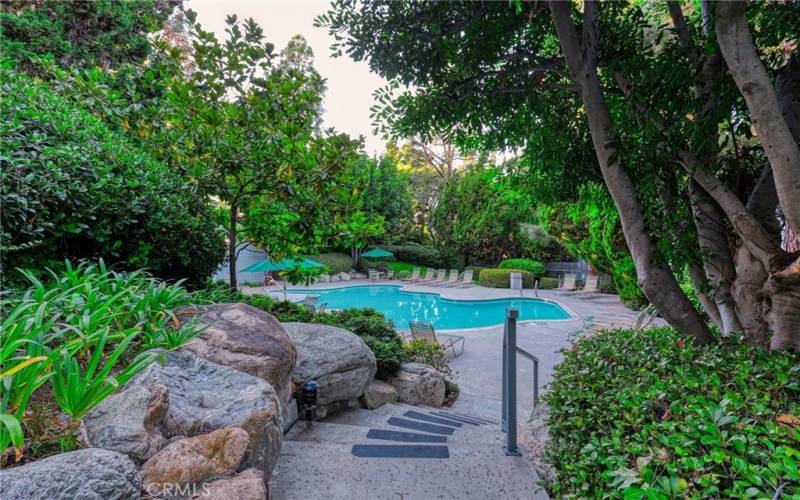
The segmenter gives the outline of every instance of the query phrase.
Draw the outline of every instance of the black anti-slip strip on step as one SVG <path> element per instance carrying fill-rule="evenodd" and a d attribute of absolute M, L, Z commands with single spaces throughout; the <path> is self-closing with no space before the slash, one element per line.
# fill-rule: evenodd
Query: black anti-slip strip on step
<path fill-rule="evenodd" d="M 437 413 L 444 415 L 458 417 L 483 423 L 490 424 L 494 424 L 498 422 L 488 419 L 471 415 L 464 414 L 457 412 L 438 410 Z"/>
<path fill-rule="evenodd" d="M 418 431 L 449 436 L 453 434 L 454 430 L 452 427 L 443 426 L 432 424 L 396 417 L 392 417 L 388 419 L 387 423 L 392 426 L 401 427 Z"/>
<path fill-rule="evenodd" d="M 452 420 L 426 414 L 414 411 L 407 411 L 402 415 L 417 420 L 421 420 L 437 424 L 450 426 L 455 427 L 461 427 L 463 423 Z"/>
<path fill-rule="evenodd" d="M 449 458 L 449 451 L 446 446 L 432 445 L 433 446 L 417 445 L 375 445 L 357 444 L 352 447 L 351 454 L 357 457 L 368 458 L 395 458 L 414 459 L 418 458 L 422 459 L 427 458 L 444 459 Z"/>
<path fill-rule="evenodd" d="M 375 439 L 402 442 L 440 443 L 447 443 L 447 436 L 439 435 L 421 434 L 417 433 L 380 429 L 370 429 L 367 434 L 366 437 L 370 439 Z"/>
<path fill-rule="evenodd" d="M 490 424 L 495 423 L 473 417 L 469 417 L 445 412 L 437 411 L 432 411 L 431 414 L 434 415 L 452 419 L 455 420 L 472 423 L 477 425 Z"/>

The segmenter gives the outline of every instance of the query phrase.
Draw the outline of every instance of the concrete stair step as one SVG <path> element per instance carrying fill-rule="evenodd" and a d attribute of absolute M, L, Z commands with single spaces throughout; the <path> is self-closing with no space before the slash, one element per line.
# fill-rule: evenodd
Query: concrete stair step
<path fill-rule="evenodd" d="M 431 433 L 423 430 L 394 425 L 386 421 L 378 424 L 373 427 L 367 427 L 327 422 L 315 422 L 310 429 L 301 421 L 296 424 L 285 437 L 285 441 L 295 441 L 325 443 L 329 442 L 347 444 L 394 444 L 415 443 L 472 444 L 502 445 L 505 435 L 499 432 L 499 428 L 487 428 L 463 427 L 456 430 L 450 435 Z M 388 420 L 400 417 L 389 417 Z"/>
<path fill-rule="evenodd" d="M 379 447 L 365 439 L 357 444 L 335 442 L 285 441 L 276 467 L 271 476 L 269 490 L 271 500 L 314 499 L 378 499 L 401 498 L 405 500 L 420 499 L 546 499 L 547 495 L 538 485 L 538 476 L 525 456 L 506 456 L 501 444 L 449 443 L 445 446 L 438 444 L 408 444 L 392 443 Z"/>

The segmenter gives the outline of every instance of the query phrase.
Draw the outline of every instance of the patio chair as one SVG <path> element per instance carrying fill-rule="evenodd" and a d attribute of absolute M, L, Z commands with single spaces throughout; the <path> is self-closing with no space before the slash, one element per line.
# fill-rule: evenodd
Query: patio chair
<path fill-rule="evenodd" d="M 565 274 L 564 279 L 562 283 L 559 287 L 554 290 L 556 291 L 574 291 L 576 288 L 576 274 Z"/>
<path fill-rule="evenodd" d="M 452 286 L 457 287 L 470 287 L 474 286 L 473 279 L 473 275 L 474 271 L 470 269 L 464 271 L 461 282 L 457 282 Z"/>
<path fill-rule="evenodd" d="M 588 294 L 599 293 L 599 276 L 595 275 L 587 275 L 585 283 L 583 289 L 577 291 L 574 293 L 579 295 Z"/>
<path fill-rule="evenodd" d="M 411 276 L 402 280 L 404 282 L 410 282 L 412 283 L 418 281 L 420 277 L 420 268 L 418 267 L 414 267 Z"/>
<path fill-rule="evenodd" d="M 394 278 L 394 270 L 390 269 L 386 272 L 385 279 L 388 280 L 393 280 Z"/>
<path fill-rule="evenodd" d="M 377 270 L 371 269 L 369 269 L 368 272 L 369 281 L 379 281 L 380 279 L 380 274 Z"/>
<path fill-rule="evenodd" d="M 445 286 L 445 287 L 454 285 L 458 282 L 459 272 L 457 269 L 451 269 L 447 280 L 443 280 L 436 286 Z"/>
<path fill-rule="evenodd" d="M 430 281 L 429 284 L 431 285 L 435 285 L 444 282 L 446 275 L 446 270 L 444 269 L 440 269 L 436 271 L 436 278 Z"/>
<path fill-rule="evenodd" d="M 417 280 L 422 283 L 426 282 L 430 282 L 433 281 L 434 274 L 434 270 L 431 268 L 427 268 L 426 274 L 425 274 L 424 278 Z"/>
<path fill-rule="evenodd" d="M 463 353 L 465 340 L 463 336 L 438 334 L 437 336 L 431 322 L 410 321 L 409 324 L 413 340 L 422 339 L 432 345 L 438 345 L 442 346 L 446 353 L 449 348 L 453 352 L 453 357 L 457 357 Z M 460 343 L 460 350 L 455 349 Z"/>
<path fill-rule="evenodd" d="M 327 304 L 328 303 L 322 303 L 318 305 L 319 296 L 313 295 L 307 295 L 302 302 L 302 306 L 308 311 L 314 313 L 323 313 Z"/>

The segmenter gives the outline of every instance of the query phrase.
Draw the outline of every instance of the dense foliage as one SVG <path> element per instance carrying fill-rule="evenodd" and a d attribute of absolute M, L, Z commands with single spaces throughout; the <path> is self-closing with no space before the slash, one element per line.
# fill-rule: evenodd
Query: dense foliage
<path fill-rule="evenodd" d="M 380 247 L 392 252 L 397 260 L 423 266 L 436 268 L 449 267 L 451 263 L 445 260 L 437 249 L 432 247 L 416 244 L 404 244 L 402 245 L 384 245 Z"/>
<path fill-rule="evenodd" d="M 0 353 L 0 378 L 3 388 L 0 400 L 0 451 L 13 444 L 17 460 L 22 459 L 25 440 L 36 456 L 73 442 L 80 418 L 157 358 L 150 350 L 154 348 L 174 349 L 186 343 L 202 331 L 195 323 L 179 323 L 175 314 L 177 308 L 196 300 L 178 284 L 167 284 L 142 272 L 119 273 L 106 268 L 102 262 L 98 265 L 65 266 L 62 272 L 49 272 L 47 278 L 41 281 L 31 273 L 24 273 L 30 285 L 26 289 L 7 293 L 0 302 L 2 313 L 2 349 Z M 60 422 L 55 416 L 55 406 L 73 419 Z M 39 421 L 51 419 L 53 423 L 41 429 Z M 37 402 L 35 406 L 28 406 L 33 397 Z"/>
<path fill-rule="evenodd" d="M 545 267 L 541 262 L 529 259 L 517 258 L 512 259 L 506 259 L 500 262 L 498 266 L 501 269 L 518 269 L 530 272 L 535 278 L 539 278 L 543 276 L 545 272 Z"/>
<path fill-rule="evenodd" d="M 565 353 L 565 359 L 556 369 L 554 379 L 544 398 L 550 406 L 548 458 L 555 468 L 557 480 L 550 484 L 551 492 L 558 496 L 596 497 L 603 491 L 606 497 L 633 498 L 766 498 L 789 497 L 800 494 L 798 439 L 800 435 L 800 360 L 796 354 L 770 354 L 732 338 L 717 346 L 697 346 L 668 327 L 646 331 L 616 330 L 585 339 Z"/>
<path fill-rule="evenodd" d="M 20 278 L 12 272 L 15 267 L 41 268 L 61 265 L 64 258 L 74 259 L 104 257 L 108 263 L 122 263 L 130 269 L 147 268 L 163 278 L 188 278 L 193 285 L 199 284 L 217 268 L 224 256 L 224 242 L 213 215 L 205 200 L 179 174 L 93 116 L 53 92 L 50 86 L 9 69 L 4 69 L 2 119 L 0 123 L 0 147 L 3 151 L 2 218 L 2 265 L 5 280 Z"/>
<path fill-rule="evenodd" d="M 326 272 L 332 274 L 336 274 L 349 271 L 352 267 L 352 262 L 351 257 L 342 253 L 330 252 L 314 255 L 309 255 L 305 257 L 321 263 L 326 266 Z"/>
<path fill-rule="evenodd" d="M 523 288 L 533 288 L 535 283 L 535 276 L 530 272 L 526 270 L 509 268 L 497 269 L 486 268 L 481 270 L 479 274 L 480 285 L 493 288 L 510 288 L 510 277 L 511 273 L 520 273 L 522 277 L 522 284 Z"/>

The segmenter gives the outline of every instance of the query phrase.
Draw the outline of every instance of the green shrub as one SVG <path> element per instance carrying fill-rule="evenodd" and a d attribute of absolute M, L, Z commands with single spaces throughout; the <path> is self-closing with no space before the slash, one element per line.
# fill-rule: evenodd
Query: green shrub
<path fill-rule="evenodd" d="M 452 376 L 452 371 L 450 367 L 444 350 L 442 346 L 438 344 L 432 344 L 423 339 L 418 339 L 404 344 L 404 349 L 409 362 L 422 363 L 433 367 L 444 375 L 448 377 Z"/>
<path fill-rule="evenodd" d="M 0 244 L 3 248 L 1 266 L 8 270 L 20 267 L 37 269 L 56 268 L 63 264 L 63 258 L 74 260 L 99 257 L 130 269 L 146 268 L 157 276 L 170 279 L 187 278 L 192 286 L 200 285 L 214 272 L 225 257 L 224 237 L 210 208 L 207 196 L 165 164 L 154 160 L 149 154 L 120 133 L 112 131 L 100 120 L 52 91 L 49 85 L 8 69 L 2 69 L 3 105 L 0 109 L 0 148 L 3 152 L 3 178 L 0 200 L 3 210 L 0 232 Z M 3 273 L 3 280 L 17 279 L 18 273 Z"/>
<path fill-rule="evenodd" d="M 325 265 L 329 274 L 337 274 L 341 272 L 348 272 L 353 266 L 351 257 L 346 254 L 334 252 L 330 252 L 328 253 L 322 253 L 318 255 L 308 255 L 307 258 L 321 263 Z"/>
<path fill-rule="evenodd" d="M 553 382 L 544 398 L 550 408 L 548 423 L 550 438 L 545 457 L 554 466 L 557 479 L 549 485 L 553 497 L 686 498 L 774 498 L 776 488 L 782 488 L 786 499 L 800 494 L 798 428 L 789 423 L 800 414 L 800 354 L 770 353 L 743 343 L 738 339 L 725 339 L 719 345 L 697 346 L 668 327 L 641 332 L 618 330 L 587 338 L 565 353 L 565 360 L 556 367 Z"/>
<path fill-rule="evenodd" d="M 544 275 L 545 271 L 544 265 L 540 262 L 531 259 L 521 258 L 516 258 L 514 259 L 506 259 L 501 262 L 498 267 L 501 269 L 518 269 L 530 272 L 536 279 Z"/>
<path fill-rule="evenodd" d="M 175 317 L 177 309 L 194 301 L 193 296 L 178 283 L 168 284 L 142 272 L 118 273 L 105 267 L 102 261 L 97 264 L 83 263 L 75 268 L 67 261 L 60 272 L 48 271 L 42 279 L 27 270 L 21 274 L 30 282 L 25 290 L 6 290 L 0 301 L 2 344 L 0 351 L 0 370 L 2 381 L 0 396 L 0 451 L 12 444 L 17 450 L 17 458 L 21 458 L 26 439 L 31 440 L 29 449 L 45 455 L 54 443 L 60 448 L 74 437 L 74 427 L 53 423 L 49 429 L 41 424 L 44 415 L 56 415 L 56 408 L 77 420 L 147 366 L 155 357 L 147 350 L 152 347 L 178 348 L 203 331 L 195 321 L 180 324 Z M 32 398 L 38 402 L 34 408 L 27 405 Z M 31 429 L 37 429 L 38 435 L 31 435 Z"/>
<path fill-rule="evenodd" d="M 402 342 L 398 342 L 391 340 L 383 340 L 367 335 L 361 337 L 374 354 L 376 358 L 377 367 L 376 378 L 383 380 L 388 380 L 390 376 L 396 372 L 405 361 L 405 353 L 403 350 Z"/>
<path fill-rule="evenodd" d="M 538 284 L 539 289 L 545 289 L 545 290 L 558 288 L 559 283 L 559 279 L 551 277 L 542 277 L 538 279 L 539 285 Z"/>
<path fill-rule="evenodd" d="M 437 249 L 430 247 L 414 244 L 408 244 L 404 245 L 395 245 L 383 246 L 382 248 L 394 253 L 396 260 L 422 266 L 439 268 L 443 267 L 447 267 L 448 264 Z"/>
<path fill-rule="evenodd" d="M 484 269 L 480 271 L 479 279 L 481 286 L 496 288 L 510 288 L 510 274 L 513 272 L 518 272 L 522 274 L 523 288 L 533 288 L 535 280 L 534 276 L 529 272 L 518 269 Z"/>

